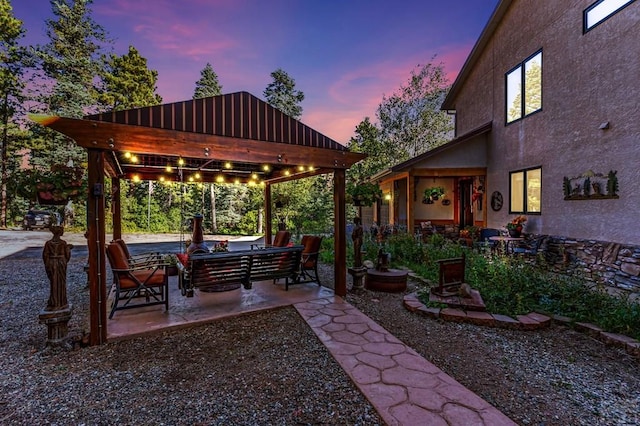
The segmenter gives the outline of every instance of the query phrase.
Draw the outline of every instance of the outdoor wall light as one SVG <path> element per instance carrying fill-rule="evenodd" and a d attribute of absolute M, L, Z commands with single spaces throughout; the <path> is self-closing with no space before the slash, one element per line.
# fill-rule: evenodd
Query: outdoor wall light
<path fill-rule="evenodd" d="M 610 124 L 609 121 L 608 121 L 601 123 L 599 127 L 600 130 L 606 130 L 610 128 Z"/>
<path fill-rule="evenodd" d="M 392 198 L 390 193 L 386 193 L 384 198 L 388 201 L 392 199 L 390 198 Z"/>

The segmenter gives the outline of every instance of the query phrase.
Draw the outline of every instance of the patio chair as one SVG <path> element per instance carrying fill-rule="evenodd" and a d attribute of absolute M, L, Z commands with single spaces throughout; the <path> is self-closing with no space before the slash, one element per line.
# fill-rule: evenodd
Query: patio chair
<path fill-rule="evenodd" d="M 273 240 L 273 244 L 252 244 L 251 247 L 252 249 L 257 248 L 263 249 L 273 247 L 287 247 L 290 241 L 291 237 L 291 232 L 284 230 L 282 230 L 277 232 Z"/>
<path fill-rule="evenodd" d="M 302 238 L 301 243 L 304 247 L 301 257 L 300 268 L 298 279 L 296 281 L 297 283 L 312 282 L 316 282 L 321 285 L 318 272 L 318 259 L 323 237 L 321 236 L 304 235 Z"/>
<path fill-rule="evenodd" d="M 168 311 L 168 275 L 165 269 L 165 264 L 160 256 L 153 262 L 149 259 L 139 263 L 130 263 L 125 251 L 118 242 L 112 242 L 107 247 L 107 255 L 114 278 L 114 298 L 109 316 L 110 320 L 116 311 L 126 309 L 163 304 Z"/>
<path fill-rule="evenodd" d="M 490 237 L 496 236 L 500 236 L 501 234 L 500 230 L 492 228 L 481 228 L 480 233 L 478 241 L 474 243 L 474 248 L 478 250 L 484 247 L 488 247 L 492 252 L 497 246 L 497 242 L 490 240 Z"/>
<path fill-rule="evenodd" d="M 162 256 L 159 252 L 151 252 L 132 255 L 131 254 L 127 245 L 123 239 L 117 239 L 112 241 L 112 243 L 117 243 L 122 249 L 130 265 L 142 266 L 143 264 L 148 263 L 154 264 L 161 260 Z"/>
<path fill-rule="evenodd" d="M 543 243 L 545 236 L 536 236 L 538 237 L 527 238 L 521 243 L 517 246 L 513 248 L 513 254 L 521 255 L 527 257 L 536 257 Z"/>

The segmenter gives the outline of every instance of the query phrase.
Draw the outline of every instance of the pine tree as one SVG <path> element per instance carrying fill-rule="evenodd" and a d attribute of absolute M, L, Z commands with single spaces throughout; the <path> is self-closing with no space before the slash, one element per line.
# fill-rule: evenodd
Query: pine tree
<path fill-rule="evenodd" d="M 8 202 L 7 185 L 9 178 L 9 155 L 10 136 L 9 127 L 11 126 L 15 129 L 15 123 L 11 123 L 16 113 L 22 106 L 23 99 L 22 91 L 24 87 L 23 74 L 28 64 L 27 61 L 30 57 L 25 48 L 19 45 L 19 40 L 24 37 L 25 32 L 21 21 L 13 17 L 13 10 L 8 0 L 0 0 L 0 117 L 2 125 L 0 147 L 0 159 L 1 163 L 0 172 L 1 181 L 0 186 L 1 197 L 0 214 L 0 227 L 5 228 L 7 224 L 7 216 Z"/>
<path fill-rule="evenodd" d="M 283 69 L 278 69 L 270 74 L 273 80 L 267 87 L 264 92 L 264 96 L 269 104 L 291 117 L 297 119 L 301 117 L 303 109 L 299 104 L 304 100 L 304 93 L 295 89 L 295 80 L 288 75 Z"/>
<path fill-rule="evenodd" d="M 103 76 L 103 86 L 100 91 L 99 103 L 109 110 L 121 110 L 161 104 L 163 99 L 156 93 L 157 85 L 158 71 L 147 69 L 147 59 L 141 56 L 134 46 L 129 46 L 128 53 L 122 56 L 110 55 L 107 61 L 106 70 Z"/>
<path fill-rule="evenodd" d="M 217 96 L 222 94 L 222 85 L 220 85 L 217 75 L 213 69 L 210 63 L 207 63 L 204 69 L 202 69 L 200 73 L 201 77 L 196 83 L 196 87 L 195 89 L 193 98 L 196 99 L 208 97 L 213 96 Z"/>

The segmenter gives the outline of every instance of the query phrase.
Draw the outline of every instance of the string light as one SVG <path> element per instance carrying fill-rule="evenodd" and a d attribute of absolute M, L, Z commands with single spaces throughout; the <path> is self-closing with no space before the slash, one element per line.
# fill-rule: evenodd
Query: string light
<path fill-rule="evenodd" d="M 284 173 L 285 176 L 289 176 L 290 175 L 290 171 L 289 170 L 285 170 Z"/>
<path fill-rule="evenodd" d="M 136 183 L 140 181 L 140 176 L 136 174 L 132 176 L 132 181 Z"/>
<path fill-rule="evenodd" d="M 185 160 L 183 158 L 179 158 L 178 161 L 178 165 L 180 166 L 184 166 L 185 164 Z"/>
<path fill-rule="evenodd" d="M 172 166 L 169 164 L 168 164 L 165 169 L 168 173 L 171 173 L 173 170 Z"/>
<path fill-rule="evenodd" d="M 189 176 L 188 181 L 190 182 L 194 182 L 194 178 L 193 176 Z"/>
<path fill-rule="evenodd" d="M 251 178 L 255 180 L 259 179 L 258 178 L 258 177 L 257 173 L 252 173 Z"/>
<path fill-rule="evenodd" d="M 131 153 L 129 152 L 125 152 L 124 156 L 126 159 L 130 159 L 131 157 Z"/>
<path fill-rule="evenodd" d="M 226 169 L 230 169 L 232 168 L 232 164 L 229 162 L 225 162 L 224 166 Z"/>
<path fill-rule="evenodd" d="M 224 183 L 225 181 L 225 179 L 223 175 L 220 175 L 216 176 L 216 182 L 219 183 Z"/>
<path fill-rule="evenodd" d="M 131 159 L 130 157 L 132 163 L 137 163 L 138 161 L 138 157 L 135 155 L 131 155 Z"/>
<path fill-rule="evenodd" d="M 196 172 L 194 176 L 196 180 L 197 178 L 198 180 L 201 179 L 201 176 L 200 172 Z"/>
<path fill-rule="evenodd" d="M 238 185 L 240 184 L 240 179 L 238 178 L 237 177 L 234 181 L 235 184 Z"/>
<path fill-rule="evenodd" d="M 302 172 L 306 171 L 305 170 L 305 167 L 301 165 L 301 166 L 298 167 L 298 170 Z"/>
<path fill-rule="evenodd" d="M 269 165 L 264 165 L 263 167 L 263 171 L 268 172 L 270 169 Z"/>

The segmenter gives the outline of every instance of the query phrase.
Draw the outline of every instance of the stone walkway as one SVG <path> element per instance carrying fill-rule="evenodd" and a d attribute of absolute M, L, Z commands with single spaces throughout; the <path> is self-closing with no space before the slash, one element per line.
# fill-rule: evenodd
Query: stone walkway
<path fill-rule="evenodd" d="M 388 425 L 485 425 L 489 426 L 516 425 L 512 420 L 429 362 L 354 307 L 340 298 L 332 297 L 294 304 L 297 310 Z"/>

